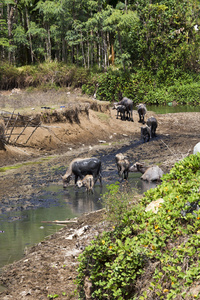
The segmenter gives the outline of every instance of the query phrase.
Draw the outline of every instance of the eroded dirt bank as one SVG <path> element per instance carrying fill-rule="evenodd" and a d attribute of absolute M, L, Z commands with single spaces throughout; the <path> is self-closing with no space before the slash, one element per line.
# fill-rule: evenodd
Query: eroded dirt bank
<path fill-rule="evenodd" d="M 60 175 L 74 157 L 98 156 L 104 154 L 104 165 L 106 169 L 106 157 L 111 155 L 117 151 L 121 151 L 123 145 L 132 146 L 124 149 L 131 162 L 144 161 L 148 164 L 158 164 L 167 173 L 175 162 L 192 153 L 193 148 L 200 138 L 200 113 L 181 113 L 162 115 L 158 115 L 153 112 L 148 112 L 147 117 L 154 115 L 158 121 L 157 138 L 145 144 L 140 141 L 140 125 L 136 109 L 134 113 L 134 122 L 116 120 L 116 110 L 111 110 L 105 105 L 105 109 L 101 108 L 100 110 L 89 109 L 89 114 L 80 114 L 79 123 L 62 122 L 50 123 L 48 128 L 40 128 L 31 138 L 29 147 L 23 148 L 9 146 L 0 152 L 0 166 L 8 165 L 18 162 L 37 161 L 41 158 L 40 164 L 25 165 L 17 169 L 13 169 L 0 174 L 0 186 L 1 208 L 0 213 L 4 213 L 8 210 L 14 210 L 16 201 L 26 209 L 34 207 L 32 200 L 34 193 L 39 193 L 42 187 L 50 181 L 55 182 L 60 182 Z M 0 293 L 1 299 L 47 299 L 48 295 L 59 295 L 59 299 L 79 299 L 74 292 L 76 288 L 73 281 L 76 276 L 77 256 L 92 238 L 104 230 L 106 226 L 103 217 L 104 211 L 82 216 L 76 223 L 69 224 L 57 233 L 39 244 L 31 248 L 22 260 L 4 268 L 1 273 L 0 282 L 6 289 Z M 28 202 L 20 203 L 22 194 Z M 79 101 L 87 102 L 77 95 Z M 47 100 L 41 104 L 51 105 Z M 88 98 L 88 102 L 96 101 Z"/>

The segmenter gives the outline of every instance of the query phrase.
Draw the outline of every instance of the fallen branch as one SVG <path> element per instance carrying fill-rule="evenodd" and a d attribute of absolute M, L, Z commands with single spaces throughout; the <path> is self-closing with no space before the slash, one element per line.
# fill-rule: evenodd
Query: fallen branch
<path fill-rule="evenodd" d="M 75 220 L 70 220 L 60 221 L 57 220 L 53 221 L 40 221 L 43 223 L 48 223 L 61 224 L 76 223 L 79 221 Z"/>

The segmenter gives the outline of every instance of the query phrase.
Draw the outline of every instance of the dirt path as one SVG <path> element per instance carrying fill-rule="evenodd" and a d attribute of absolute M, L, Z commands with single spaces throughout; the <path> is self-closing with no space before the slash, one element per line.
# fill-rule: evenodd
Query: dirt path
<path fill-rule="evenodd" d="M 32 161 L 32 164 L 25 164 L 17 169 L 11 169 L 0 174 L 0 200 L 0 214 L 16 208 L 16 205 L 24 205 L 23 209 L 33 208 L 34 204 L 31 200 L 31 194 L 40 192 L 41 187 L 48 182 L 60 182 L 60 175 L 74 157 L 98 156 L 104 154 L 104 159 L 125 145 L 129 146 L 126 152 L 131 162 L 144 161 L 148 164 L 158 164 L 167 173 L 175 162 L 192 153 L 193 148 L 200 138 L 200 113 L 181 113 L 162 115 L 157 115 L 153 112 L 148 112 L 147 117 L 154 115 L 158 121 L 157 138 L 143 144 L 140 139 L 140 123 L 138 123 L 138 116 L 135 110 L 133 115 L 134 122 L 116 120 L 116 111 L 110 109 L 106 103 L 98 103 L 94 100 L 83 98 L 79 95 L 72 101 L 90 104 L 89 114 L 84 112 L 79 114 L 79 122 L 56 122 L 45 123 L 32 137 L 27 148 L 16 148 L 9 146 L 4 150 L 0 150 L 0 166 L 10 165 L 15 163 Z M 30 249 L 22 260 L 6 267 L 1 271 L 0 282 L 6 288 L 0 295 L 2 300 L 13 299 L 49 299 L 48 295 L 59 295 L 59 299 L 78 299 L 78 295 L 74 294 L 75 289 L 74 280 L 76 276 L 77 256 L 92 238 L 104 230 L 103 211 L 81 216 L 77 223 L 68 225 L 57 233 Z M 21 194 L 27 201 L 23 203 L 19 203 Z M 41 97 L 43 105 L 52 105 Z M 63 100 L 63 96 L 59 95 L 65 105 L 69 99 Z M 27 139 L 26 134 L 22 138 Z"/>

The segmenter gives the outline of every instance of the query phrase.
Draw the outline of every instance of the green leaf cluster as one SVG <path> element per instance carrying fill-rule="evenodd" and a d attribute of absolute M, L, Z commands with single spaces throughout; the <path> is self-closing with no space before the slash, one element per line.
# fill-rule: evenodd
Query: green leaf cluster
<path fill-rule="evenodd" d="M 191 289 L 194 283 L 200 279 L 200 259 L 199 255 L 200 251 L 200 212 L 199 208 L 200 204 L 200 194 L 199 190 L 200 182 L 200 153 L 195 155 L 191 155 L 175 164 L 169 173 L 164 175 L 162 182 L 157 188 L 148 190 L 139 203 L 129 204 L 128 210 L 124 205 L 124 210 L 121 216 L 121 221 L 117 220 L 111 231 L 104 232 L 101 236 L 97 237 L 85 250 L 79 258 L 80 262 L 77 281 L 81 298 L 83 295 L 84 280 L 87 275 L 92 284 L 92 299 L 179 299 L 200 299 L 200 295 L 193 295 Z M 114 197 L 119 200 L 124 198 L 124 192 L 120 191 L 119 186 L 112 185 L 107 195 L 107 203 L 111 202 L 116 203 Z M 145 210 L 146 206 L 151 202 L 161 198 L 165 201 L 160 205 L 157 213 Z M 139 282 L 145 282 L 145 287 L 138 290 Z M 131 199 L 130 195 L 126 194 L 127 198 Z M 149 278 L 149 272 L 152 274 Z M 107 213 L 109 216 L 109 209 Z"/>

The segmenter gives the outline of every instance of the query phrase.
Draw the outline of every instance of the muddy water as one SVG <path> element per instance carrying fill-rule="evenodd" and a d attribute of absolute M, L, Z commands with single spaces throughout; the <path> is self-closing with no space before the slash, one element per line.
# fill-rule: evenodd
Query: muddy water
<path fill-rule="evenodd" d="M 64 225 L 57 225 L 47 222 L 49 221 L 58 220 L 60 221 L 76 217 L 83 213 L 94 211 L 102 208 L 102 196 L 107 190 L 106 186 L 119 180 L 114 160 L 114 156 L 116 152 L 106 153 L 105 156 L 103 151 L 100 156 L 103 164 L 103 187 L 100 187 L 99 183 L 95 184 L 94 194 L 87 195 L 84 188 L 79 189 L 73 186 L 73 185 L 64 190 L 61 184 L 50 184 L 35 195 L 34 200 L 35 203 L 41 203 L 41 206 L 47 206 L 35 209 L 23 210 L 9 212 L 0 216 L 0 267 L 22 258 L 24 254 L 25 249 L 43 240 L 44 238 L 60 229 Z M 155 187 L 155 184 L 144 183 L 140 178 L 141 174 L 137 173 L 130 173 L 129 181 L 128 184 L 130 189 L 135 189 L 140 193 L 142 193 L 150 188 Z M 125 152 L 131 146 L 127 146 L 120 148 L 121 152 Z"/>
<path fill-rule="evenodd" d="M 98 185 L 95 186 L 94 195 L 88 195 L 83 188 L 79 189 L 71 187 L 64 191 L 61 185 L 49 185 L 48 188 L 43 191 L 43 195 L 40 196 L 40 200 L 44 200 L 50 197 L 57 199 L 56 204 L 46 208 L 42 207 L 40 208 L 10 213 L 0 220 L 0 267 L 22 258 L 26 247 L 29 247 L 41 241 L 49 235 L 54 233 L 60 229 L 63 225 L 56 225 L 48 222 L 48 221 L 57 220 L 61 221 L 66 219 L 70 219 L 78 216 L 83 213 L 94 211 L 102 208 L 101 196 L 106 192 L 106 183 L 105 181 L 102 188 Z M 140 193 L 156 185 L 152 184 L 148 184 L 141 181 L 137 174 L 132 173 L 130 176 L 129 183 L 130 187 L 135 187 Z M 109 184 L 115 181 L 108 180 Z"/>

